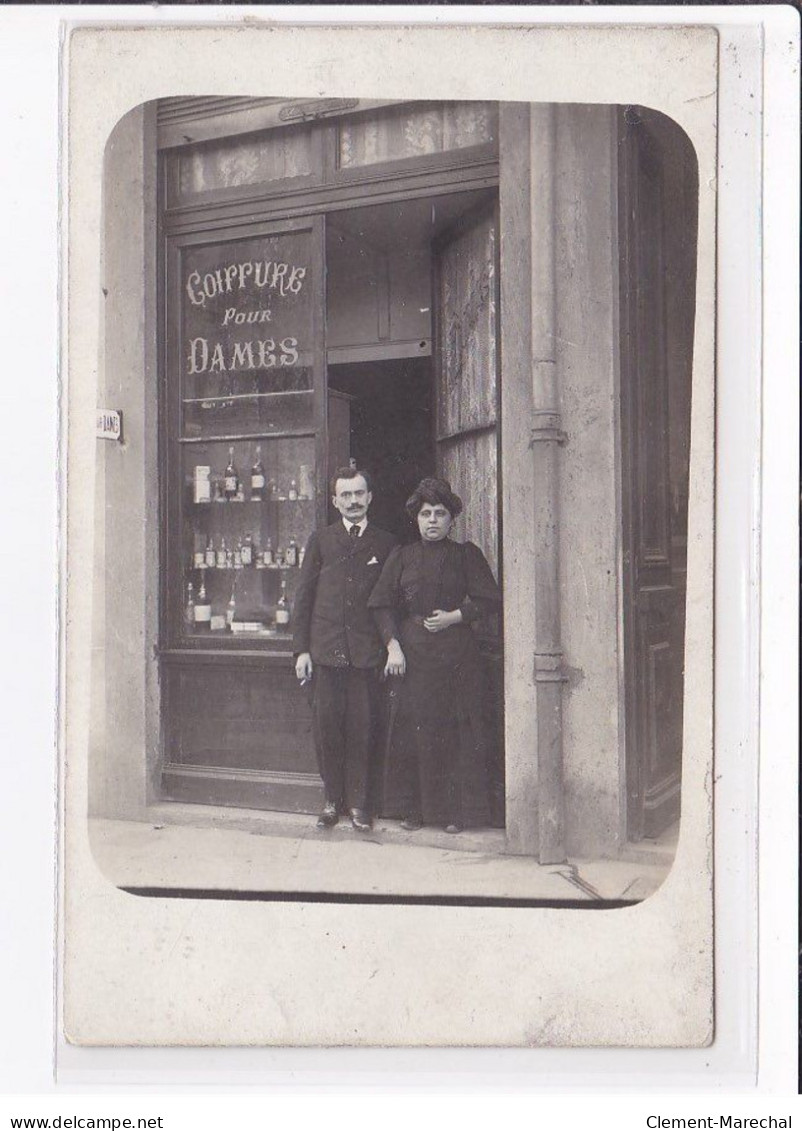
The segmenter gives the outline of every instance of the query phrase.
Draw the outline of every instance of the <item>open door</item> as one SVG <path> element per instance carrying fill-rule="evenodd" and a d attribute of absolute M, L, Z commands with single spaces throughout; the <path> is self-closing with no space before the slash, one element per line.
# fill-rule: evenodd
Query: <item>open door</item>
<path fill-rule="evenodd" d="M 695 156 L 686 135 L 669 118 L 653 112 L 629 109 L 621 117 L 621 293 L 622 345 L 621 390 L 624 622 L 626 697 L 627 824 L 631 841 L 658 835 L 679 817 L 683 726 L 683 692 L 691 378 L 695 295 L 697 180 Z"/>
<path fill-rule="evenodd" d="M 499 453 L 500 429 L 498 368 L 498 319 L 497 214 L 495 204 L 467 214 L 437 241 L 434 248 L 435 378 L 435 430 L 437 470 L 462 498 L 465 507 L 457 528 L 457 539 L 474 542 L 482 550 L 501 586 Z M 486 706 L 489 733 L 492 737 L 489 771 L 494 822 L 504 825 L 503 656 L 500 618 L 478 626 L 488 673 Z"/>

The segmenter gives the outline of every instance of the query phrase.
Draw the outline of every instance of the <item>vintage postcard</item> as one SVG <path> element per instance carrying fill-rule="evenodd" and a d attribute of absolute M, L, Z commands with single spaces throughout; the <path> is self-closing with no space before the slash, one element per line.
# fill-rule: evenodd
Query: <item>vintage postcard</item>
<path fill-rule="evenodd" d="M 64 1033 L 76 1045 L 443 1045 L 699 1047 L 713 1039 L 712 828 L 715 241 L 718 36 L 712 27 L 278 27 L 74 26 L 65 33 L 65 281 L 66 461 Z"/>

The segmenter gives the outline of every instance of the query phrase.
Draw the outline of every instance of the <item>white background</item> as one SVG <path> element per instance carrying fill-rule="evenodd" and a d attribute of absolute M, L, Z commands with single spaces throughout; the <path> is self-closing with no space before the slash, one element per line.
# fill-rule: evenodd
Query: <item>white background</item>
<path fill-rule="evenodd" d="M 0 593 L 4 597 L 0 732 L 0 1079 L 0 1115 L 165 1115 L 165 1128 L 319 1119 L 323 1124 L 420 1118 L 401 1105 L 427 1090 L 426 1110 L 433 1122 L 469 1124 L 505 1119 L 499 1094 L 456 1101 L 450 1093 L 484 1090 L 524 1093 L 515 1117 L 549 1126 L 646 1126 L 645 1116 L 802 1114 L 796 1099 L 797 712 L 796 708 L 798 431 L 797 294 L 798 218 L 798 20 L 792 8 L 755 7 L 715 9 L 446 9 L 438 14 L 446 21 L 610 23 L 615 13 L 633 22 L 765 23 L 766 56 L 763 228 L 765 289 L 762 481 L 751 464 L 730 467 L 720 487 L 720 522 L 748 512 L 754 549 L 762 535 L 762 690 L 759 867 L 750 871 L 741 844 L 723 845 L 731 865 L 717 871 L 719 928 L 746 910 L 757 878 L 760 884 L 759 1067 L 758 1090 L 737 1064 L 716 1066 L 715 1074 L 664 1072 L 666 1095 L 642 1067 L 624 1083 L 628 1053 L 563 1051 L 546 1071 L 523 1052 L 374 1053 L 266 1051 L 254 1054 L 193 1050 L 194 1096 L 172 1087 L 168 1057 L 145 1049 L 137 1062 L 119 1050 L 100 1050 L 91 1078 L 53 1084 L 54 842 L 56 758 L 57 614 L 58 57 L 60 20 L 233 21 L 248 9 L 178 8 L 3 8 L 0 12 L 0 353 Z M 760 290 L 752 244 L 738 235 L 760 204 L 741 195 L 750 169 L 737 176 L 737 160 L 752 162 L 761 155 L 731 116 L 720 143 L 733 162 L 720 179 L 722 286 L 732 307 L 721 312 L 719 339 L 734 368 L 758 351 L 754 325 Z M 753 625 L 748 537 L 740 559 L 719 564 L 722 625 Z M 720 429 L 734 441 L 754 434 L 753 402 L 719 370 Z M 338 10 L 343 20 L 419 20 L 439 15 L 419 9 L 358 9 Z M 749 691 L 750 671 L 735 663 L 732 684 L 720 685 L 719 713 L 730 704 L 734 713 Z M 736 981 L 750 983 L 757 973 L 720 930 L 717 944 Z M 283 1093 L 316 1087 L 341 1093 L 315 1114 Z M 723 52 L 722 88 L 737 95 L 744 78 L 736 52 Z M 261 18 L 332 20 L 338 11 L 251 9 Z M 344 1089 L 406 1090 L 405 1100 L 376 1095 L 345 1102 Z M 246 1080 L 252 1084 L 241 1096 L 200 1094 L 227 1091 Z M 750 514 L 750 493 L 762 491 L 763 513 Z M 597 1101 L 607 1082 L 619 1093 Z M 749 822 L 739 833 L 751 847 Z"/>

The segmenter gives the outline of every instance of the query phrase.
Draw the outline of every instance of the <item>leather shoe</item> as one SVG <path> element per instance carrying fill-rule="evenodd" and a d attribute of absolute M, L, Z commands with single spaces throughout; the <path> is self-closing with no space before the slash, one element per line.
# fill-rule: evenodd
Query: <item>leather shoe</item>
<path fill-rule="evenodd" d="M 370 831 L 372 825 L 369 817 L 365 810 L 358 808 L 352 808 L 350 811 L 350 816 L 353 827 L 359 831 Z"/>
<path fill-rule="evenodd" d="M 316 827 L 319 829 L 328 829 L 336 825 L 339 819 L 338 809 L 335 803 L 327 801 L 324 806 L 317 820 Z"/>
<path fill-rule="evenodd" d="M 459 834 L 462 830 L 458 825 L 454 824 L 450 824 L 445 827 L 444 831 L 449 834 Z"/>
<path fill-rule="evenodd" d="M 411 832 L 417 831 L 421 829 L 423 824 L 422 820 L 416 817 L 406 817 L 401 821 L 400 826 L 403 830 Z"/>

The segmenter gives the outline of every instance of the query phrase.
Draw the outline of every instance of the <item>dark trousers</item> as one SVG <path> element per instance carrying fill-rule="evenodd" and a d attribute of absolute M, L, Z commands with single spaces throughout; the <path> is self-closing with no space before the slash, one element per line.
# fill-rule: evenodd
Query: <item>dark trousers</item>
<path fill-rule="evenodd" d="M 342 807 L 368 809 L 371 760 L 376 747 L 376 731 L 379 714 L 380 681 L 378 669 L 335 668 L 318 665 L 314 668 L 312 705 L 315 744 L 320 773 L 323 780 L 327 799 Z"/>

